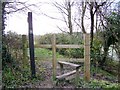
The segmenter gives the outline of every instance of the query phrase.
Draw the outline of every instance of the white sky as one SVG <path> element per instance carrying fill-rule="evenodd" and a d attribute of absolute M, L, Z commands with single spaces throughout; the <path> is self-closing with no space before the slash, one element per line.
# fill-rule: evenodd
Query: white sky
<path fill-rule="evenodd" d="M 56 20 L 53 20 L 45 16 L 40 14 L 41 15 L 37 15 L 33 13 L 33 33 L 36 34 L 43 34 L 55 32 L 55 33 L 59 32 L 61 32 L 57 29 L 55 24 L 57 23 L 61 24 Z M 27 17 L 27 13 L 26 15 L 22 13 L 15 13 L 10 15 L 9 14 L 7 21 L 7 23 L 6 32 L 10 30 L 11 31 L 16 32 L 20 34 L 28 34 L 28 28 Z M 53 10 L 53 8 L 49 6 L 50 7 L 46 7 L 46 5 L 41 6 L 43 7 L 39 7 L 44 10 L 41 11 L 45 12 L 43 11 L 48 11 L 47 13 L 51 14 L 51 15 L 54 13 L 51 13 L 51 10 Z M 30 3 L 34 3 L 36 2 L 32 2 L 35 0 L 30 0 Z M 38 1 L 38 2 L 42 0 L 36 0 L 34 1 Z M 24 1 L 26 0 L 22 0 L 20 1 Z M 56 15 L 55 13 L 54 16 Z M 47 1 L 49 0 L 45 0 Z"/>
<path fill-rule="evenodd" d="M 37 35 L 42 35 L 48 33 L 55 33 L 62 32 L 55 26 L 57 25 L 64 27 L 64 24 L 60 21 L 51 19 L 45 16 L 40 14 L 38 15 L 37 15 L 33 13 L 33 33 Z M 27 17 L 27 13 L 26 15 L 22 13 L 15 13 L 10 15 L 9 14 L 7 21 L 7 23 L 6 32 L 10 30 L 10 31 L 17 32 L 19 34 L 28 34 L 28 28 Z M 59 14 L 56 13 L 56 9 L 49 5 L 49 6 L 44 4 L 43 3 L 41 7 L 40 5 L 40 11 L 41 11 L 48 14 L 48 15 L 56 17 L 59 17 Z M 51 0 L 20 0 L 21 2 L 24 1 L 29 1 L 29 3 L 35 3 L 40 1 L 41 2 L 48 2 Z M 88 26 L 90 25 L 86 24 L 87 25 L 86 28 L 88 33 L 89 31 Z M 90 23 L 90 21 L 85 21 L 88 23 Z M 58 1 L 60 0 L 56 0 Z"/>
<path fill-rule="evenodd" d="M 57 29 L 55 25 L 55 21 L 54 23 L 52 19 L 51 21 L 51 19 L 44 16 L 39 16 L 37 17 L 37 16 L 34 18 L 35 15 L 33 13 L 33 33 L 36 34 L 42 34 L 54 32 L 59 32 L 55 30 L 57 30 Z M 27 15 L 19 14 L 14 14 L 14 16 L 9 16 L 8 20 L 8 24 L 6 28 L 7 31 L 12 30 L 10 31 L 14 31 L 20 34 L 28 34 L 28 26 L 27 19 Z M 35 19 L 37 18 L 37 20 Z"/>

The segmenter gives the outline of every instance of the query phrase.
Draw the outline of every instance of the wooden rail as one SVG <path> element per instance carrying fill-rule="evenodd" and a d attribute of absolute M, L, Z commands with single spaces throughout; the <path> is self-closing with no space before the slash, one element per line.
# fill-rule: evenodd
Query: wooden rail
<path fill-rule="evenodd" d="M 44 44 L 43 44 L 35 46 L 35 48 L 52 48 L 53 55 L 52 59 L 53 69 L 53 77 L 55 80 L 56 74 L 56 69 L 57 61 L 61 60 L 64 61 L 72 61 L 70 62 L 75 61 L 80 62 L 84 62 L 84 77 L 86 81 L 89 81 L 90 79 L 90 34 L 84 34 L 84 45 L 70 45 L 66 44 L 62 45 L 64 44 L 58 45 L 56 45 L 56 38 L 54 34 L 51 40 L 52 42 L 52 44 L 46 44 L 48 45 Z M 56 48 L 82 48 L 80 47 L 84 47 L 84 58 L 83 59 L 69 58 L 56 58 Z M 68 75 L 69 73 L 66 74 L 62 75 L 64 76 Z M 76 76 L 77 75 L 76 77 L 78 77 L 78 72 L 77 72 Z M 61 66 L 59 67 L 64 67 L 62 66 L 64 65 L 60 64 Z M 69 74 L 73 74 L 73 72 L 76 72 L 74 71 Z M 62 63 L 64 64 L 69 64 L 67 63 Z M 24 52 L 26 52 L 25 49 Z M 77 68 L 76 70 L 78 70 Z M 23 56 L 24 58 L 24 55 Z M 25 61 L 25 58 L 24 59 Z"/>
<path fill-rule="evenodd" d="M 64 45 L 60 44 L 62 45 L 56 45 L 56 48 L 81 48 L 85 46 L 82 45 L 67 45 L 69 44 Z M 43 44 L 35 46 L 37 48 L 52 48 L 52 45 L 50 44 L 45 45 L 47 44 Z"/>
<path fill-rule="evenodd" d="M 76 62 L 84 62 L 84 58 L 57 58 L 57 61 L 63 61 Z"/>
<path fill-rule="evenodd" d="M 72 70 L 74 71 L 71 71 L 67 73 L 65 73 L 59 76 L 56 76 L 57 79 L 62 79 L 72 75 L 76 73 L 76 70 Z"/>
<path fill-rule="evenodd" d="M 84 62 L 84 58 L 57 58 L 57 61 L 62 61 L 75 62 L 79 62 L 83 63 Z M 36 61 L 38 59 L 43 59 L 44 61 L 44 59 L 48 60 L 52 60 L 52 57 L 42 57 L 44 58 L 40 57 L 35 57 Z M 26 56 L 28 60 L 29 58 L 30 60 L 30 56 Z"/>
<path fill-rule="evenodd" d="M 67 65 L 73 67 L 77 68 L 81 66 L 80 65 L 71 63 L 69 62 L 62 61 L 58 61 L 59 64 Z"/>
<path fill-rule="evenodd" d="M 39 44 L 41 45 L 37 45 L 34 47 L 39 48 L 52 48 L 52 45 L 50 44 Z"/>
<path fill-rule="evenodd" d="M 82 45 L 56 45 L 57 48 L 81 48 L 85 46 Z"/>

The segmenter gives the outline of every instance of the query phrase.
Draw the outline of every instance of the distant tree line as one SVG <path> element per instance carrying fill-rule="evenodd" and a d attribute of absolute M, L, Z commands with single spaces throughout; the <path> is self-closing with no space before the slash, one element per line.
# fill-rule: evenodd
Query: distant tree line
<path fill-rule="evenodd" d="M 80 32 L 74 32 L 73 35 L 71 35 L 67 33 L 60 33 L 56 34 L 56 44 L 74 44 L 83 45 L 84 40 L 83 39 L 83 34 Z M 70 58 L 82 58 L 84 53 L 84 49 L 82 48 L 78 49 L 57 49 L 57 53 L 58 52 L 61 54 Z M 51 39 L 53 34 L 46 34 L 41 36 L 39 35 L 35 35 L 35 44 L 39 44 L 37 45 L 42 44 L 51 44 Z"/>

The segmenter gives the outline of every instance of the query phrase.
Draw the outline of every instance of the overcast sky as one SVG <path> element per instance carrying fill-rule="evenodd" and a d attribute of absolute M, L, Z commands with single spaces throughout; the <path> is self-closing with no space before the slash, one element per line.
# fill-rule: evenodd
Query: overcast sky
<path fill-rule="evenodd" d="M 25 1 L 29 1 L 29 3 L 36 3 L 40 2 L 44 4 L 40 4 L 39 8 L 40 8 L 40 10 L 36 12 L 38 13 L 36 14 L 33 12 L 33 33 L 37 35 L 43 35 L 47 33 L 55 33 L 62 32 L 55 26 L 58 25 L 61 27 L 65 27 L 64 26 L 63 22 L 56 20 L 51 19 L 41 14 L 42 13 L 46 13 L 51 16 L 57 17 L 61 17 L 60 16 L 57 12 L 55 8 L 50 5 L 46 4 L 43 3 L 47 2 L 47 3 L 51 1 L 52 0 L 20 0 L 21 2 L 24 1 L 23 2 Z M 8 14 L 7 23 L 6 32 L 10 30 L 10 31 L 17 32 L 19 34 L 28 34 L 28 30 L 27 15 L 27 11 L 24 13 L 16 13 L 9 15 Z M 35 8 L 35 10 L 34 9 L 33 7 L 32 10 L 35 11 L 37 10 L 39 10 Z M 87 27 L 90 25 L 87 24 L 90 23 L 91 22 L 89 22 L 88 21 L 86 25 L 88 25 Z M 88 30 L 88 27 L 87 30 L 88 33 L 91 30 Z M 60 0 L 56 0 L 58 1 Z"/>
<path fill-rule="evenodd" d="M 47 5 L 47 6 L 43 4 L 42 6 L 38 7 L 41 9 L 37 14 L 33 13 L 33 30 L 34 34 L 42 34 L 42 35 L 47 33 L 58 32 L 60 31 L 57 29 L 55 24 L 59 22 L 57 20 L 53 20 L 43 15 L 42 15 L 40 11 L 44 12 L 46 13 L 46 10 L 48 14 L 52 14 L 50 15 L 54 14 L 54 16 L 57 14 L 50 12 L 55 10 L 54 9 L 54 8 Z M 27 15 L 27 11 L 25 15 L 25 13 L 16 13 L 8 15 L 7 22 L 7 23 L 6 31 L 10 31 L 8 30 L 19 33 L 20 34 L 28 34 L 28 30 Z M 29 3 L 36 3 L 40 1 L 42 1 L 42 3 L 44 2 L 41 0 L 29 0 Z M 44 0 L 45 3 L 45 1 L 48 2 L 48 0 Z M 24 1 L 26 0 L 22 0 L 20 1 Z M 40 12 L 40 15 L 39 13 Z"/>

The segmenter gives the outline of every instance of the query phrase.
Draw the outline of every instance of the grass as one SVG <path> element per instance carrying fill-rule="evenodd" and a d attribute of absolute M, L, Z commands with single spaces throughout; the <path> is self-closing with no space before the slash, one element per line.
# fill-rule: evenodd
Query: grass
<path fill-rule="evenodd" d="M 40 59 L 48 59 L 52 58 L 52 50 L 47 49 L 43 48 L 35 48 L 34 52 L 35 50 L 35 57 L 39 58 Z M 65 56 L 61 55 L 57 52 L 56 51 L 56 56 L 57 58 L 61 58 Z M 29 53 L 29 50 L 28 51 Z"/>

